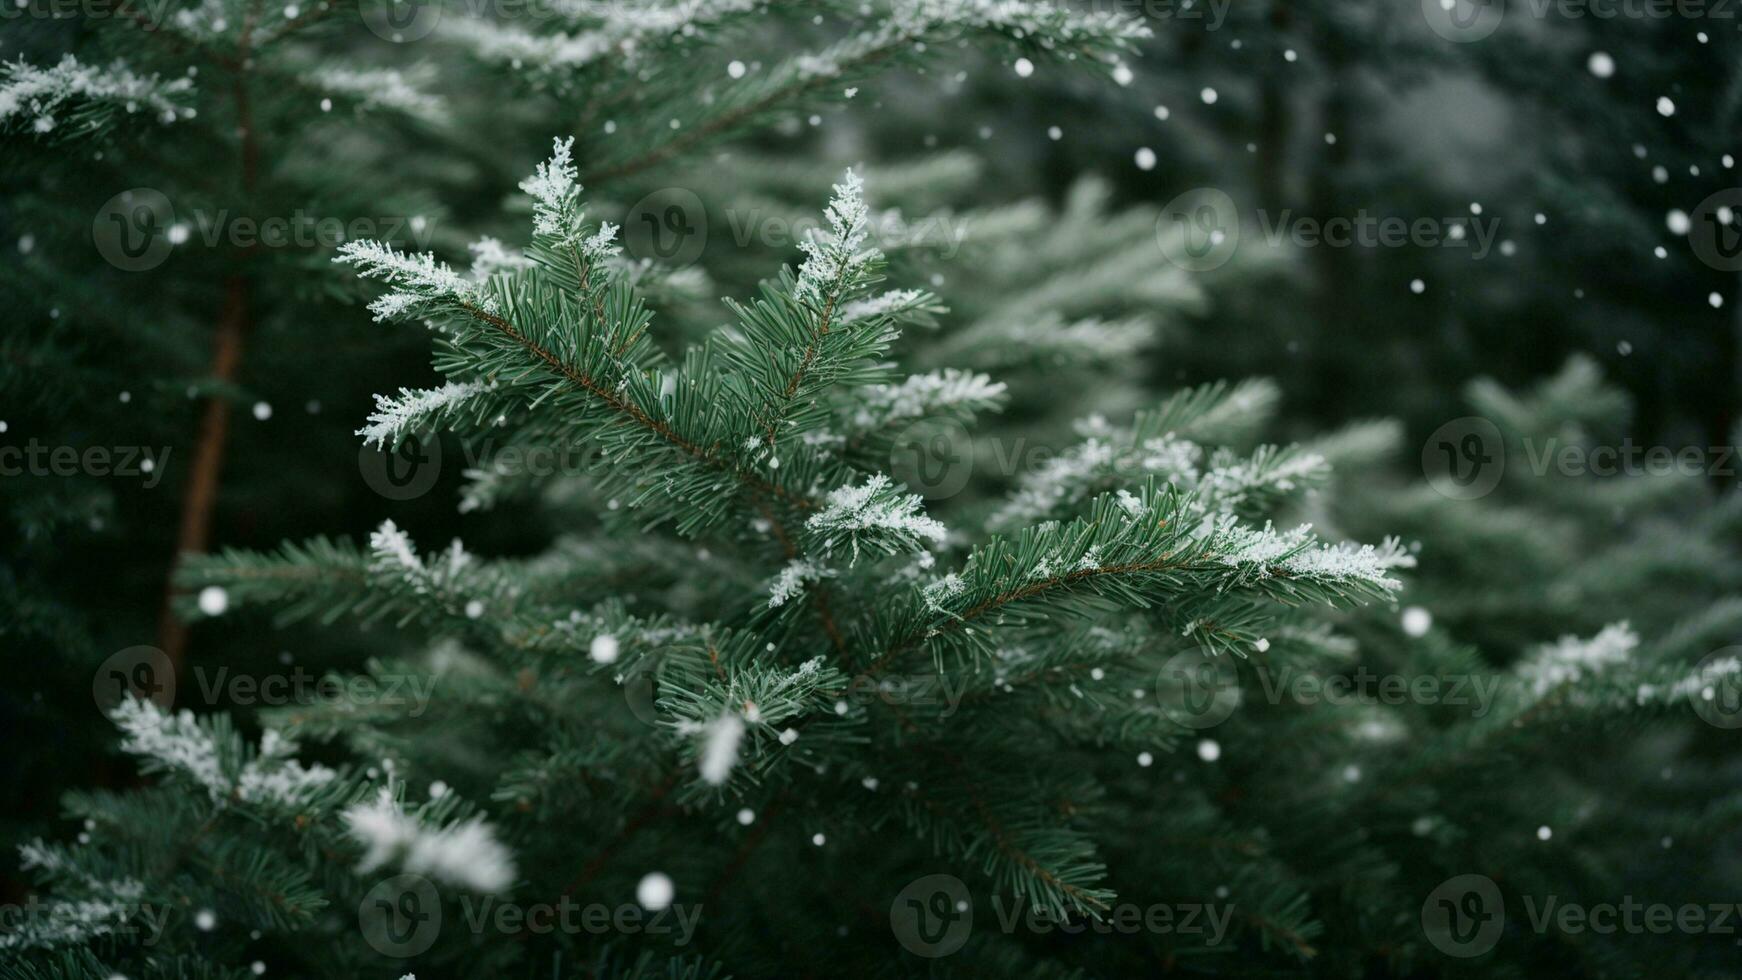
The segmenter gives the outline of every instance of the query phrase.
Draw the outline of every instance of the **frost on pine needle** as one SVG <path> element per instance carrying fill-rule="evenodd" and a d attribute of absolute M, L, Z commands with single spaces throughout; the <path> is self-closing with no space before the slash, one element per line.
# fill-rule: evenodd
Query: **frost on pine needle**
<path fill-rule="evenodd" d="M 425 571 L 422 560 L 417 554 L 410 538 L 389 519 L 370 535 L 370 545 L 375 568 L 391 570 L 396 569 L 420 575 Z"/>
<path fill-rule="evenodd" d="M 586 216 L 579 203 L 580 186 L 577 181 L 577 171 L 571 156 L 574 139 L 553 139 L 552 157 L 537 166 L 533 175 L 520 182 L 520 189 L 533 198 L 534 234 L 557 246 L 577 248 L 588 260 L 599 261 L 614 257 L 620 250 L 614 241 L 619 226 L 603 222 L 591 236 L 586 236 L 583 227 Z"/>
<path fill-rule="evenodd" d="M 87 849 L 48 844 L 37 838 L 19 846 L 20 867 L 40 880 L 51 881 L 84 898 L 65 897 L 31 905 L 31 914 L 18 921 L 8 921 L 9 930 L 0 933 L 0 949 L 46 947 L 85 942 L 94 937 L 110 933 L 112 925 L 124 921 L 139 909 L 145 886 L 132 877 L 115 878 L 99 876 L 86 869 Z"/>
<path fill-rule="evenodd" d="M 1218 450 L 1209 467 L 1197 481 L 1198 498 L 1207 510 L 1224 513 L 1233 513 L 1251 500 L 1271 491 L 1282 494 L 1322 482 L 1329 474 L 1329 466 L 1325 458 L 1317 453 L 1282 451 L 1264 446 L 1249 459 L 1241 459 L 1228 450 Z"/>
<path fill-rule="evenodd" d="M 833 186 L 834 196 L 825 213 L 829 230 L 814 229 L 800 247 L 806 254 L 794 292 L 796 298 L 819 306 L 828 304 L 852 288 L 865 269 L 880 253 L 874 248 L 864 248 L 869 234 L 869 213 L 863 198 L 862 180 L 852 171 L 848 169 L 842 183 Z"/>
<path fill-rule="evenodd" d="M 1311 534 L 1311 525 L 1302 525 L 1286 532 L 1278 532 L 1268 522 L 1261 530 L 1240 526 L 1230 517 L 1219 518 L 1211 537 L 1216 543 L 1214 561 L 1262 577 L 1281 575 L 1310 581 L 1367 584 L 1388 592 L 1401 588 L 1402 582 L 1392 575 L 1393 570 L 1414 567 L 1415 560 L 1397 539 L 1388 539 L 1380 545 L 1326 544 L 1317 541 Z"/>
<path fill-rule="evenodd" d="M 453 540 L 446 552 L 432 554 L 426 559 L 418 554 L 410 537 L 389 518 L 371 535 L 369 570 L 383 581 L 408 587 L 416 594 L 452 598 L 461 577 L 473 567 L 473 559 L 458 539 Z"/>
<path fill-rule="evenodd" d="M 578 71 L 608 57 L 626 64 L 633 63 L 646 47 L 677 37 L 687 37 L 730 16 L 765 7 L 768 0 L 685 0 L 669 4 L 600 4 L 576 0 L 553 0 L 548 9 L 557 17 L 588 25 L 586 30 L 537 34 L 475 18 L 467 18 L 449 35 L 471 45 L 481 60 L 513 64 L 517 70 L 550 73 Z"/>
<path fill-rule="evenodd" d="M 943 524 L 923 514 L 921 498 L 916 494 L 904 494 L 892 488 L 890 477 L 877 473 L 858 486 L 847 485 L 830 492 L 825 501 L 825 507 L 806 521 L 806 528 L 820 536 L 822 550 L 827 554 L 843 541 L 851 546 L 854 561 L 862 548 L 887 554 L 921 550 L 924 542 L 941 543 L 948 534 Z"/>
<path fill-rule="evenodd" d="M 128 921 L 143 895 L 143 884 L 133 880 L 117 880 L 104 883 L 103 890 L 110 897 L 81 900 L 51 900 L 38 905 L 34 914 L 23 918 L 15 929 L 0 935 L 0 948 L 25 949 L 80 945 L 113 933 Z"/>
<path fill-rule="evenodd" d="M 1151 476 L 1183 489 L 1194 489 L 1200 480 L 1198 465 L 1203 451 L 1198 446 L 1170 435 L 1145 441 L 1141 446 L 1121 450 L 1110 439 L 1092 438 L 1045 462 L 1040 468 L 1028 472 L 1020 479 L 1017 492 L 988 522 L 994 530 L 1013 528 L 1052 516 L 1060 507 L 1088 500 L 1110 477 L 1132 483 Z"/>
<path fill-rule="evenodd" d="M 891 6 L 896 19 L 913 25 L 933 21 L 944 21 L 968 25 L 985 30 L 996 30 L 1018 37 L 1044 36 L 1060 44 L 1078 44 L 1088 42 L 1112 43 L 1121 46 L 1150 37 L 1153 32 L 1139 20 L 1123 14 L 1074 8 L 1040 0 L 898 0 Z"/>
<path fill-rule="evenodd" d="M 689 35 L 702 28 L 734 14 L 750 12 L 768 6 L 768 0 L 678 0 L 657 5 L 638 4 L 602 6 L 585 0 L 552 0 L 552 7 L 558 14 L 595 23 L 600 33 L 612 36 L 620 43 L 631 43 L 641 37 L 661 37 L 676 33 Z"/>
<path fill-rule="evenodd" d="M 111 711 L 111 717 L 123 732 L 122 750 L 151 761 L 152 765 L 182 774 L 204 787 L 214 802 L 225 802 L 233 798 L 244 802 L 294 806 L 331 781 L 337 774 L 323 765 L 304 766 L 294 758 L 298 746 L 270 728 L 263 734 L 258 753 L 243 765 L 232 780 L 222 761 L 217 736 L 188 710 L 172 715 L 150 701 L 127 697 Z"/>
<path fill-rule="evenodd" d="M 1077 571 L 1092 571 L 1099 570 L 1102 566 L 1103 562 L 1098 548 L 1091 547 L 1078 559 L 1072 570 Z"/>
<path fill-rule="evenodd" d="M 789 69 L 798 81 L 810 83 L 843 76 L 853 67 L 880 54 L 958 35 L 965 30 L 997 34 L 1022 42 L 1044 37 L 1048 46 L 1081 51 L 1109 66 L 1118 62 L 1117 54 L 1152 33 L 1139 19 L 1119 13 L 1096 12 L 1041 0 L 896 0 L 887 7 L 884 19 L 869 29 L 847 37 L 823 51 L 794 58 Z"/>
<path fill-rule="evenodd" d="M 1563 636 L 1556 642 L 1544 645 L 1517 667 L 1519 675 L 1539 697 L 1558 687 L 1596 675 L 1629 660 L 1640 639 L 1625 620 L 1605 626 L 1599 633 L 1587 640 L 1571 635 Z"/>
<path fill-rule="evenodd" d="M 458 539 L 453 540 L 445 552 L 433 553 L 426 558 L 419 555 L 411 538 L 390 519 L 371 533 L 369 571 L 384 584 L 409 588 L 412 593 L 437 597 L 455 609 L 479 598 L 478 592 L 497 592 L 496 584 L 489 576 L 469 575 L 477 565 Z M 467 595 L 462 585 L 468 586 L 473 594 Z"/>
<path fill-rule="evenodd" d="M 1113 487 L 1152 477 L 1192 494 L 1191 506 L 1197 514 L 1209 517 L 1245 512 L 1270 498 L 1285 495 L 1319 484 L 1330 475 L 1329 464 L 1321 454 L 1263 445 L 1246 458 L 1224 448 L 1207 455 L 1201 446 L 1170 431 L 1148 436 L 1159 416 L 1140 414 L 1133 428 L 1118 428 L 1097 417 L 1077 424 L 1087 439 L 1020 478 L 1016 493 L 988 522 L 993 530 L 1006 530 L 1051 517 Z M 1158 418 L 1164 422 L 1169 411 L 1165 406 Z M 1202 421 L 1207 415 L 1181 421 Z"/>
<path fill-rule="evenodd" d="M 1156 341 L 1156 323 L 1140 316 L 1113 320 L 1091 317 L 1069 322 L 1051 313 L 1027 322 L 1011 324 L 1005 314 L 976 322 L 940 347 L 941 356 L 992 370 L 1041 363 L 1062 366 L 1111 363 L 1136 355 Z"/>
<path fill-rule="evenodd" d="M 1236 517 L 1199 518 L 1188 495 L 1150 476 L 1138 494 L 1099 494 L 1084 514 L 1067 521 L 1044 521 L 1012 535 L 997 535 L 973 550 L 961 572 L 932 582 L 919 592 L 927 624 L 922 638 L 965 653 L 989 651 L 985 623 L 1040 621 L 1039 617 L 1061 613 L 1098 615 L 1108 600 L 1137 604 L 1171 604 L 1196 590 L 1208 600 L 1218 596 L 1215 615 L 1194 617 L 1197 623 L 1217 622 L 1216 636 L 1233 637 L 1238 631 L 1239 615 L 1230 620 L 1227 613 L 1258 597 L 1290 603 L 1314 602 L 1331 605 L 1384 598 L 1402 585 L 1392 572 L 1415 562 L 1396 540 L 1378 547 L 1320 543 L 1305 525 L 1288 532 L 1242 526 Z M 1197 642 L 1213 650 L 1229 640 L 1199 635 Z"/>
<path fill-rule="evenodd" d="M 928 294 L 921 290 L 913 289 L 898 289 L 884 292 L 874 296 L 852 301 L 843 305 L 838 318 L 842 324 L 847 325 L 877 317 L 896 315 L 917 307 L 928 299 Z"/>
<path fill-rule="evenodd" d="M 577 172 L 571 157 L 574 139 L 553 138 L 552 157 L 536 166 L 534 174 L 520 181 L 520 189 L 532 197 L 534 202 L 535 232 L 539 234 L 558 235 L 564 231 L 561 224 L 565 211 L 572 203 L 579 189 L 576 180 Z"/>
<path fill-rule="evenodd" d="M 7 126 L 14 118 L 29 118 L 32 129 L 39 134 L 53 131 L 58 125 L 57 113 L 85 105 L 99 104 L 128 113 L 145 111 L 165 123 L 192 117 L 194 110 L 186 105 L 194 82 L 188 77 L 164 81 L 157 75 L 140 76 L 118 61 L 106 67 L 85 65 L 69 54 L 52 68 L 39 68 L 22 61 L 0 64 L 0 126 Z"/>
<path fill-rule="evenodd" d="M 417 255 L 401 253 L 388 244 L 370 240 L 354 240 L 341 243 L 333 262 L 355 267 L 360 276 L 385 282 L 394 288 L 368 305 L 377 322 L 422 315 L 430 306 L 447 301 L 493 309 L 494 303 L 482 297 L 474 283 L 426 253 Z"/>
<path fill-rule="evenodd" d="M 470 272 L 473 279 L 481 281 L 497 273 L 518 271 L 532 266 L 532 261 L 523 254 L 509 251 L 498 239 L 486 236 L 469 244 L 468 249 L 474 257 Z"/>
<path fill-rule="evenodd" d="M 411 390 L 402 387 L 397 398 L 375 393 L 375 410 L 368 417 L 369 424 L 353 433 L 363 436 L 365 445 L 374 445 L 382 449 L 396 448 L 405 436 L 437 421 L 459 404 L 474 396 L 491 390 L 492 385 L 481 382 L 450 382 L 437 389 Z"/>
<path fill-rule="evenodd" d="M 150 760 L 162 768 L 180 772 L 205 788 L 214 800 L 220 799 L 230 792 L 231 784 L 220 761 L 216 742 L 209 730 L 200 726 L 193 713 L 187 710 L 171 715 L 150 701 L 129 697 L 122 700 L 109 714 L 123 734 L 122 751 Z"/>
<path fill-rule="evenodd" d="M 385 787 L 373 802 L 355 803 L 340 815 L 350 836 L 366 848 L 356 869 L 363 874 L 394 862 L 405 872 L 419 874 L 481 892 L 498 892 L 514 881 L 515 873 L 511 852 L 496 839 L 493 829 L 479 817 L 440 828 L 429 827 L 413 815 L 408 814 Z"/>
<path fill-rule="evenodd" d="M 1347 543 L 1321 544 L 1305 549 L 1282 563 L 1283 570 L 1294 576 L 1306 579 L 1368 582 L 1387 591 L 1394 591 L 1402 587 L 1401 581 L 1389 573 L 1395 570 L 1415 567 L 1417 561 L 1396 538 L 1388 538 L 1379 545 Z"/>
<path fill-rule="evenodd" d="M 1263 530 L 1239 526 L 1231 520 L 1224 520 L 1220 525 L 1222 545 L 1217 557 L 1221 563 L 1232 566 L 1249 565 L 1270 567 L 1296 555 L 1311 544 L 1310 526 L 1302 525 L 1287 532 L 1278 532 L 1267 522 Z"/>
<path fill-rule="evenodd" d="M 804 54 L 794 59 L 793 66 L 797 77 L 806 82 L 810 82 L 839 75 L 844 71 L 844 63 L 858 56 L 883 46 L 896 38 L 897 32 L 887 26 L 877 31 L 870 32 L 848 39 L 830 50 L 817 54 Z"/>
<path fill-rule="evenodd" d="M 374 69 L 364 70 L 335 67 L 324 67 L 312 72 L 312 82 L 317 89 L 355 103 L 358 109 L 365 112 L 388 110 L 427 122 L 437 122 L 445 116 L 445 106 L 441 98 L 421 90 L 421 86 L 432 81 L 432 73 L 424 70 L 411 77 L 394 69 Z"/>
<path fill-rule="evenodd" d="M 243 767 L 236 784 L 236 794 L 243 801 L 294 807 L 306 801 L 311 794 L 330 783 L 338 775 L 334 770 L 319 764 L 305 766 L 295 758 L 299 747 L 297 743 L 282 736 L 277 730 L 268 729 L 262 735 L 258 755 Z"/>
<path fill-rule="evenodd" d="M 72 863 L 65 855 L 58 850 L 49 846 L 39 838 L 19 845 L 21 870 L 41 870 L 52 873 L 61 873 L 68 870 Z"/>
<path fill-rule="evenodd" d="M 610 51 L 609 39 L 595 32 L 538 34 L 478 18 L 465 18 L 449 32 L 452 38 L 471 47 L 478 57 L 483 61 L 522 65 L 531 70 L 553 71 L 574 70 L 593 63 Z"/>
<path fill-rule="evenodd" d="M 935 611 L 942 611 L 944 601 L 965 592 L 966 584 L 957 573 L 951 572 L 923 587 L 921 594 L 926 607 Z"/>
<path fill-rule="evenodd" d="M 1130 517 L 1139 517 L 1146 512 L 1147 508 L 1141 499 L 1124 489 L 1118 489 L 1116 493 L 1116 501 L 1119 507 Z"/>
<path fill-rule="evenodd" d="M 802 593 L 808 583 L 817 581 L 832 574 L 829 570 L 820 565 L 804 559 L 795 559 L 782 569 L 770 587 L 769 608 L 778 608 Z"/>
<path fill-rule="evenodd" d="M 43 870 L 57 877 L 68 876 L 77 879 L 77 889 L 93 897 L 81 898 L 60 898 L 31 902 L 26 914 L 9 919 L 7 931 L 0 932 L 0 949 L 40 949 L 86 944 L 99 937 L 113 934 L 141 909 L 145 891 L 143 883 L 131 878 L 101 879 L 78 873 L 66 855 L 36 841 L 20 846 L 22 867 L 27 870 Z"/>
<path fill-rule="evenodd" d="M 537 165 L 534 174 L 520 182 L 520 189 L 532 197 L 534 210 L 534 234 L 565 242 L 579 240 L 583 217 L 578 206 L 579 184 L 571 155 L 574 139 L 565 139 L 553 139 L 552 155 L 548 160 Z"/>
<path fill-rule="evenodd" d="M 1735 656 L 1721 656 L 1699 664 L 1694 672 L 1669 683 L 1663 684 L 1641 683 L 1634 693 L 1635 703 L 1641 706 L 1654 703 L 1690 703 L 1711 702 L 1725 695 L 1719 692 L 1734 691 L 1738 675 L 1742 675 L 1742 659 Z"/>
<path fill-rule="evenodd" d="M 995 409 L 1002 404 L 1007 386 L 1002 382 L 993 382 L 988 375 L 945 368 L 927 374 L 910 376 L 899 384 L 869 386 L 859 391 L 860 403 L 853 412 L 851 423 L 858 430 L 871 430 L 908 420 L 925 418 L 940 414 L 967 415 Z"/>
<path fill-rule="evenodd" d="M 581 247 L 583 254 L 594 259 L 603 259 L 616 256 L 621 249 L 614 242 L 620 227 L 610 222 L 602 222 L 594 234 L 583 241 Z"/>

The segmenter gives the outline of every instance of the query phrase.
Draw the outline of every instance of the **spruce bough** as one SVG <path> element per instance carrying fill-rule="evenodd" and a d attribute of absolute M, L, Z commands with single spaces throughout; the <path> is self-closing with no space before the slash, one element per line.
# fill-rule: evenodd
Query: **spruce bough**
<path fill-rule="evenodd" d="M 796 270 L 782 270 L 706 342 L 671 359 L 653 342 L 658 324 L 616 262 L 615 227 L 587 223 L 568 143 L 522 185 L 535 210 L 525 257 L 471 277 L 372 241 L 345 244 L 337 259 L 388 288 L 371 306 L 378 320 L 424 321 L 434 334 L 442 387 L 383 399 L 360 436 L 387 446 L 437 427 L 517 444 L 582 439 L 603 458 L 583 481 L 603 520 L 601 542 L 675 534 L 697 542 L 683 570 L 704 593 L 720 577 L 756 583 L 706 622 L 662 612 L 658 595 L 603 596 L 572 545 L 532 559 L 487 561 L 460 545 L 427 554 L 389 520 L 361 548 L 323 539 L 268 555 L 231 552 L 193 564 L 183 584 L 226 590 L 229 608 L 274 603 L 291 615 L 352 613 L 426 631 L 438 641 L 424 663 L 372 664 L 373 675 L 433 674 L 430 701 L 413 709 L 332 701 L 277 711 L 257 746 L 225 724 L 127 699 L 113 714 L 155 785 L 133 796 L 79 798 L 92 820 L 116 807 L 161 811 L 151 834 L 187 834 L 214 846 L 128 859 L 138 841 L 32 851 L 28 863 L 89 914 L 76 929 L 14 940 L 44 948 L 100 939 L 128 920 L 126 908 L 89 908 L 97 862 L 143 904 L 220 906 L 252 929 L 317 930 L 339 961 L 377 961 L 368 932 L 335 927 L 389 871 L 432 882 L 447 904 L 485 893 L 530 905 L 562 899 L 702 904 L 702 941 L 728 961 L 733 943 L 704 924 L 742 876 L 777 874 L 793 848 L 813 848 L 818 885 L 846 873 L 895 895 L 928 854 L 988 889 L 1061 917 L 1100 919 L 1115 906 L 1090 815 L 1104 791 L 1088 769 L 1063 778 L 1018 761 L 1041 747 L 1169 750 L 1189 728 L 1151 689 L 1159 649 L 1230 658 L 1266 644 L 1266 630 L 1305 609 L 1386 599 L 1411 559 L 1400 547 L 1331 544 L 1251 520 L 1251 500 L 1297 487 L 1314 465 L 1277 467 L 1272 453 L 1204 458 L 1178 435 L 1227 405 L 1225 389 L 1188 391 L 1122 435 L 1137 457 L 1123 487 L 1086 465 L 1037 478 L 1080 483 L 1081 492 L 1024 490 L 1030 524 L 998 535 L 945 526 L 908 490 L 845 450 L 853 426 L 913 382 L 893 363 L 902 328 L 948 315 L 928 292 L 883 286 L 860 180 L 846 175 Z M 447 929 L 413 962 L 484 964 L 524 955 L 508 937 Z M 298 740 L 347 743 L 334 767 L 298 761 Z M 613 942 L 660 955 L 684 956 L 645 932 Z M 950 692 L 951 711 L 927 710 L 927 685 Z M 1076 693 L 1075 716 L 1057 718 L 1061 691 Z M 591 937 L 555 936 L 559 950 Z"/>

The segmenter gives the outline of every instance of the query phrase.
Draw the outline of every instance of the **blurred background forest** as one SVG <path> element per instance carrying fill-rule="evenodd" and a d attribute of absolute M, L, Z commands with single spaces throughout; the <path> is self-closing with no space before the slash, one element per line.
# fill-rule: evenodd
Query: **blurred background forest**
<path fill-rule="evenodd" d="M 618 120 L 636 112 L 634 95 L 605 98 L 461 21 L 490 21 L 501 12 L 456 8 L 396 43 L 367 10 L 321 41 L 355 63 L 410 71 L 442 110 L 408 95 L 381 116 L 297 86 L 295 71 L 256 92 L 257 132 L 239 140 L 235 116 L 208 112 L 94 148 L 12 127 L 0 152 L 1 441 L 167 449 L 159 479 L 40 476 L 0 478 L 6 523 L 0 581 L 13 683 L 2 686 L 8 842 L 51 832 L 61 789 L 132 778 L 92 768 L 114 736 L 90 703 L 93 675 L 114 652 L 145 644 L 323 671 L 351 669 L 401 642 L 388 631 L 261 630 L 257 619 L 165 625 L 173 557 L 195 522 L 205 547 L 261 548 L 332 532 L 361 537 L 388 516 L 430 543 L 461 533 L 482 553 L 521 554 L 557 531 L 510 507 L 456 509 L 468 447 L 416 445 L 391 461 L 354 435 L 389 378 L 420 385 L 434 379 L 423 334 L 371 324 L 352 280 L 332 273 L 330 240 L 266 246 L 206 235 L 201 220 L 301 215 L 373 221 L 369 234 L 427 246 L 460 267 L 478 235 L 513 234 L 500 215 L 554 135 L 571 135 L 595 216 L 623 222 L 628 255 L 654 261 L 662 344 L 673 347 L 726 319 L 716 295 L 745 296 L 779 262 L 797 262 L 796 229 L 847 165 L 860 167 L 874 208 L 899 210 L 879 244 L 895 258 L 894 282 L 930 285 L 952 307 L 928 357 L 1012 378 L 1016 418 L 1029 398 L 1118 414 L 1200 381 L 1265 376 L 1279 386 L 1278 438 L 1304 438 L 1368 419 L 1398 419 L 1402 435 L 1378 466 L 1397 485 L 1422 484 L 1422 446 L 1447 422 L 1522 408 L 1496 391 L 1527 389 L 1580 360 L 1541 396 L 1565 417 L 1609 427 L 1608 441 L 1712 450 L 1735 443 L 1742 300 L 1729 208 L 1742 204 L 1731 152 L 1742 87 L 1736 22 L 1706 9 L 1604 17 L 1591 6 L 1387 0 L 1154 0 L 1108 7 L 1145 18 L 1155 35 L 1108 81 L 1064 66 L 963 48 L 789 110 L 769 133 L 711 132 L 667 155 L 613 156 Z M 102 221 L 128 188 L 159 189 L 176 207 L 169 248 L 155 265 L 135 272 L 104 260 Z M 85 20 L 15 15 L 0 20 L 0 55 L 45 66 L 78 45 L 152 45 L 145 36 L 93 38 Z M 802 16 L 741 23 L 728 42 L 695 53 L 720 80 L 750 75 L 813 28 Z M 190 503 L 190 480 L 216 405 L 226 406 L 215 499 Z M 1325 230 L 1399 219 L 1417 231 L 1399 240 L 1326 244 Z M 974 324 L 1032 319 L 1031 347 L 976 345 Z M 1469 610 L 1474 632 L 1512 628 L 1494 609 Z M 976 468 L 979 491 L 1008 490 L 1010 473 Z M 1482 413 L 1466 397 L 1479 377 L 1498 382 Z M 3 898 L 23 894 L 8 868 Z"/>

